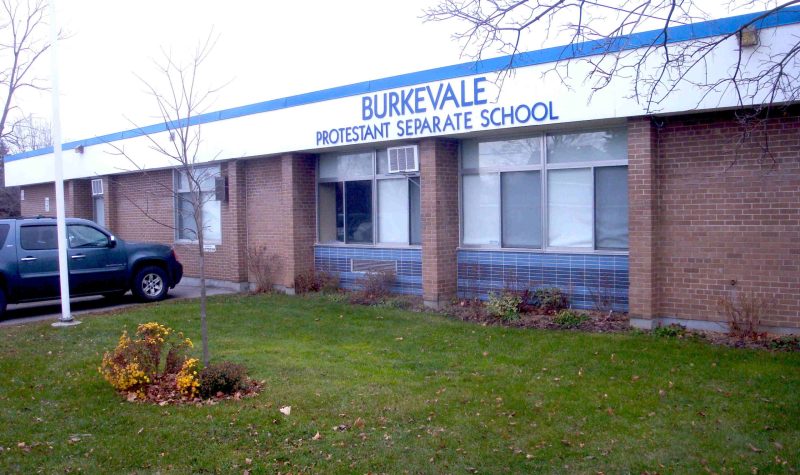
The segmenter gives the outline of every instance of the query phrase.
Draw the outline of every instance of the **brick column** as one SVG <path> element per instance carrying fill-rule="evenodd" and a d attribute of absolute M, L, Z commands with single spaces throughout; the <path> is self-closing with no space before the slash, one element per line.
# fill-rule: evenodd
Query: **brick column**
<path fill-rule="evenodd" d="M 452 140 L 436 139 L 424 139 L 419 143 L 420 159 L 421 194 L 423 299 L 426 306 L 437 308 L 442 304 L 455 297 L 457 289 L 457 257 L 456 252 L 459 242 L 458 181 L 458 142 Z"/>
<path fill-rule="evenodd" d="M 245 179 L 244 164 L 238 160 L 227 162 L 225 171 L 228 182 L 228 201 L 224 206 L 222 215 L 223 239 L 224 245 L 229 246 L 227 268 L 224 274 L 226 278 L 248 287 L 247 242 Z"/>
<path fill-rule="evenodd" d="M 656 164 L 657 156 L 657 132 L 649 117 L 628 119 L 628 174 L 629 196 L 629 255 L 630 269 L 629 310 L 631 326 L 647 329 L 652 328 L 658 312 L 656 272 L 656 250 L 657 184 Z"/>
<path fill-rule="evenodd" d="M 316 159 L 315 155 L 293 154 L 286 154 L 281 157 L 280 208 L 282 213 L 280 228 L 282 232 L 279 248 L 283 261 L 282 277 L 278 283 L 289 293 L 294 292 L 294 281 L 297 276 L 314 268 L 314 245 L 316 237 L 316 212 L 315 208 L 316 194 Z"/>

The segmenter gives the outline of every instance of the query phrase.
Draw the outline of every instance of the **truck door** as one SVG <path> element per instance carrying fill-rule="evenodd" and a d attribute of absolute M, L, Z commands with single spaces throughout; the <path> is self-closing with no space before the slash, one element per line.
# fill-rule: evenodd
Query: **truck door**
<path fill-rule="evenodd" d="M 21 225 L 19 238 L 20 246 L 18 254 L 20 282 L 19 293 L 20 299 L 38 299 L 58 297 L 60 293 L 57 247 L 57 229 L 55 225 Z"/>
<path fill-rule="evenodd" d="M 108 235 L 96 228 L 83 224 L 69 224 L 68 229 L 68 254 L 71 292 L 75 294 L 94 294 L 124 289 L 126 285 L 125 274 L 127 262 L 123 251 L 117 248 Z"/>

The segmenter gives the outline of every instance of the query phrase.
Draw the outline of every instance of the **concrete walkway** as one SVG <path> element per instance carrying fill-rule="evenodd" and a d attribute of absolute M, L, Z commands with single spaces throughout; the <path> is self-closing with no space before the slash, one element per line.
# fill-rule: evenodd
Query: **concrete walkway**
<path fill-rule="evenodd" d="M 48 321 L 57 321 L 61 315 L 61 306 L 60 299 L 40 302 L 9 305 L 6 312 L 0 321 L 0 327 L 20 325 L 33 322 Z M 77 319 L 81 315 L 101 312 L 134 306 L 140 303 L 129 292 L 121 298 L 113 300 L 107 299 L 101 296 L 75 298 L 71 300 L 71 306 L 73 317 Z M 169 292 L 167 300 L 190 298 L 200 298 L 200 286 L 182 282 Z M 234 290 L 224 288 L 207 286 L 207 295 L 233 294 Z"/>

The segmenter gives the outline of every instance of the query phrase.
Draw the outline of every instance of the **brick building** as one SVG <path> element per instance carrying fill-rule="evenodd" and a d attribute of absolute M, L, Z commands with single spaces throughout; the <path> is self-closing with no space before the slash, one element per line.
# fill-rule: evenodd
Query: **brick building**
<path fill-rule="evenodd" d="M 717 300 L 750 291 L 767 299 L 772 304 L 761 323 L 775 331 L 797 332 L 800 327 L 800 107 L 789 104 L 763 121 L 757 131 L 743 129 L 728 95 L 702 100 L 686 90 L 653 115 L 625 96 L 630 84 L 621 78 L 587 102 L 589 90 L 570 90 L 541 76 L 553 56 L 544 51 L 529 53 L 501 90 L 486 79 L 492 60 L 420 72 L 259 103 L 200 116 L 196 123 L 215 146 L 197 169 L 211 176 L 205 210 L 208 276 L 219 283 L 244 288 L 249 285 L 248 250 L 265 245 L 280 264 L 277 285 L 290 292 L 298 275 L 315 269 L 338 274 L 343 287 L 353 287 L 369 269 L 386 269 L 396 273 L 395 291 L 420 295 L 431 307 L 459 296 L 480 297 L 504 288 L 559 286 L 568 293 L 574 308 L 593 308 L 600 300 L 630 314 L 634 325 L 645 327 L 674 321 L 700 328 L 725 328 Z M 189 277 L 197 275 L 196 232 L 183 209 L 181 172 L 146 147 L 141 129 L 65 144 L 66 215 L 94 219 L 123 239 L 173 243 Z M 7 157 L 6 180 L 21 187 L 22 215 L 55 215 L 55 200 L 50 149 Z M 761 47 L 768 52 L 780 46 L 781 32 L 800 32 L 800 11 L 791 9 L 761 24 Z M 125 170 L 106 153 L 109 141 L 125 143 L 144 171 Z M 706 22 L 693 34 L 709 36 L 750 19 L 744 16 Z M 709 70 L 727 67 L 725 53 L 709 60 Z M 167 140 L 164 126 L 148 128 L 156 140 Z M 739 51 L 734 40 L 726 48 Z"/>

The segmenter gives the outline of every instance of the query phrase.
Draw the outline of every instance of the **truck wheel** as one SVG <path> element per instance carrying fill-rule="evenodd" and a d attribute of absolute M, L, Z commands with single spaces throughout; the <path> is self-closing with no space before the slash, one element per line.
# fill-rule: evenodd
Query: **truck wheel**
<path fill-rule="evenodd" d="M 149 266 L 141 269 L 136 275 L 133 282 L 132 291 L 142 301 L 150 302 L 163 300 L 167 296 L 168 288 L 168 280 L 166 272 L 158 266 Z"/>

